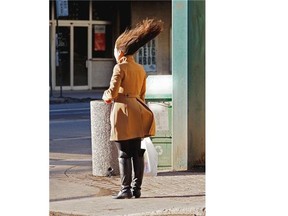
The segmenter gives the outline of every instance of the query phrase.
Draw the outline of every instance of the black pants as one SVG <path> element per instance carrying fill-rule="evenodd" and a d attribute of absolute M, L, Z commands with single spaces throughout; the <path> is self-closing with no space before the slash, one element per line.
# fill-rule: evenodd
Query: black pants
<path fill-rule="evenodd" d="M 137 138 L 135 139 L 128 140 L 122 141 L 115 141 L 116 146 L 118 150 L 118 154 L 119 158 L 128 158 L 135 157 L 139 152 L 141 148 L 141 138 Z"/>

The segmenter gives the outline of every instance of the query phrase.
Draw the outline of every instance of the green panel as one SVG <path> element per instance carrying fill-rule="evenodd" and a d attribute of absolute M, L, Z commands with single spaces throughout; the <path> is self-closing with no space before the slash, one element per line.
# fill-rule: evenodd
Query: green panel
<path fill-rule="evenodd" d="M 148 106 L 150 107 L 154 114 L 156 121 L 156 134 L 153 138 L 152 136 L 151 139 L 159 155 L 158 158 L 158 167 L 166 167 L 170 169 L 172 165 L 172 107 L 171 102 L 148 102 Z"/>
<path fill-rule="evenodd" d="M 168 102 L 157 102 L 153 101 L 155 102 L 148 102 L 148 105 L 152 111 L 153 111 L 156 122 L 156 133 L 155 137 L 172 137 L 172 103 L 167 101 Z"/>
<path fill-rule="evenodd" d="M 157 94 L 147 94 L 146 93 L 145 98 L 148 102 L 148 100 L 151 101 L 171 101 L 172 99 L 172 95 L 170 94 L 159 94 L 155 93 Z"/>
<path fill-rule="evenodd" d="M 172 158 L 171 157 L 171 146 L 172 148 L 171 142 L 171 138 L 152 138 L 152 141 L 158 153 L 158 167 L 171 167 L 172 163 L 171 162 Z"/>
<path fill-rule="evenodd" d="M 188 116 L 188 95 L 188 58 L 187 60 L 188 52 L 188 0 L 176 1 L 178 0 L 172 0 L 172 36 L 173 40 L 172 45 L 172 65 L 173 87 L 172 102 L 173 100 L 173 122 L 172 149 L 173 153 L 172 162 L 172 168 L 175 170 L 187 170 L 188 157 L 187 153 L 188 139 L 188 126 L 187 122 Z"/>

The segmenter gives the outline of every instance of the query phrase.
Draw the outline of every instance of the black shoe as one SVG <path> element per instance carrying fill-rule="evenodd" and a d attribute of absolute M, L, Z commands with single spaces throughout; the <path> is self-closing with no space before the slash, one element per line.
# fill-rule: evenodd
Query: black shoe
<path fill-rule="evenodd" d="M 133 196 L 136 198 L 140 198 L 141 194 L 141 190 L 137 189 L 134 189 L 133 192 Z"/>
<path fill-rule="evenodd" d="M 132 194 L 131 190 L 126 190 L 128 191 L 121 191 L 116 195 L 111 197 L 114 199 L 128 199 L 132 198 L 133 195 Z"/>

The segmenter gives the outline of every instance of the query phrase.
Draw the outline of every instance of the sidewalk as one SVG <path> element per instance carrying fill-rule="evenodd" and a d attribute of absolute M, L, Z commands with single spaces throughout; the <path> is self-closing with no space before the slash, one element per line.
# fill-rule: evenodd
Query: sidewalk
<path fill-rule="evenodd" d="M 129 216 L 162 215 L 192 215 L 201 216 L 205 215 L 205 174 L 194 172 L 179 172 L 159 171 L 157 178 L 145 176 L 143 181 L 141 198 L 137 199 L 133 198 L 132 199 L 118 200 L 112 199 L 111 195 L 117 193 L 120 187 L 120 181 L 119 176 L 105 177 L 92 176 L 92 168 L 91 155 L 64 154 L 54 153 L 50 153 L 50 216 L 77 216 L 108 216 L 125 215 Z"/>
<path fill-rule="evenodd" d="M 193 172 L 185 171 L 181 172 L 163 171 L 159 171 L 157 177 L 151 177 L 145 176 L 143 181 L 141 198 L 137 199 L 133 198 L 132 199 L 118 200 L 112 199 L 111 195 L 119 192 L 120 186 L 120 180 L 119 176 L 106 177 L 92 176 L 92 154 L 74 154 L 50 153 L 50 216 L 144 216 L 169 215 L 178 216 L 182 215 L 201 216 L 205 216 L 205 172 Z M 59 91 L 53 91 L 53 95 L 50 99 L 50 103 L 86 102 L 92 100 L 101 99 L 103 91 L 96 90 L 90 91 L 62 91 L 62 98 L 59 98 Z"/>

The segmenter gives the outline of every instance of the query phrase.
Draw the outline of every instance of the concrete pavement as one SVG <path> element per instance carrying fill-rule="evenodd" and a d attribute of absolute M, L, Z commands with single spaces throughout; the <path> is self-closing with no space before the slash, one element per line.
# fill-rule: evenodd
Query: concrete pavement
<path fill-rule="evenodd" d="M 50 216 L 116 216 L 125 215 L 129 216 L 162 215 L 182 215 L 201 216 L 205 215 L 205 172 L 183 171 L 179 172 L 164 170 L 159 171 L 157 177 L 151 177 L 145 176 L 143 181 L 141 198 L 137 199 L 133 198 L 132 199 L 118 200 L 112 199 L 111 195 L 117 193 L 120 188 L 120 181 L 119 176 L 106 177 L 92 176 L 92 154 L 74 154 L 50 153 Z M 83 99 L 89 100 L 98 98 L 102 91 L 65 91 L 63 95 L 71 100 L 77 99 L 79 103 Z M 54 97 L 50 97 L 50 103 L 58 99 L 54 92 Z M 57 102 L 68 102 L 62 100 Z"/>
<path fill-rule="evenodd" d="M 158 176 L 154 177 L 145 176 L 143 182 L 142 195 L 140 199 L 131 198 L 133 199 L 118 200 L 112 199 L 111 195 L 117 193 L 120 187 L 120 181 L 119 176 L 106 177 L 92 176 L 92 170 L 91 155 L 64 154 L 56 153 L 50 153 L 50 216 L 82 215 L 97 216 L 105 216 L 128 215 L 132 216 L 157 215 L 205 215 L 205 174 L 201 173 L 185 171 L 180 172 L 164 171 L 159 171 Z"/>

